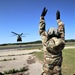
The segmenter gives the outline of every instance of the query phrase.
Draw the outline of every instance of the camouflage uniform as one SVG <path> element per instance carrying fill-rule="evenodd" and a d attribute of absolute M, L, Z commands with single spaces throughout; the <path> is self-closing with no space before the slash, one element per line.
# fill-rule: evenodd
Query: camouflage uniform
<path fill-rule="evenodd" d="M 50 37 L 47 32 L 46 33 L 45 26 L 46 26 L 45 21 L 43 16 L 40 17 L 39 29 L 39 33 L 41 37 L 42 41 L 43 48 L 44 54 L 44 62 L 43 66 L 44 74 L 42 75 L 61 75 L 61 71 L 62 59 L 62 51 L 65 45 L 65 40 L 64 39 L 65 33 L 64 26 L 63 22 L 59 19 L 57 20 L 58 28 L 58 32 L 60 36 L 58 37 L 60 38 L 54 37 Z"/>

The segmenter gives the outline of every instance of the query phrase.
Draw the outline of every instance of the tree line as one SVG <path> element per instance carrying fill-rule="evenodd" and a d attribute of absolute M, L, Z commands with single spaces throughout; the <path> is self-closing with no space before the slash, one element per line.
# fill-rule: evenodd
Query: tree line
<path fill-rule="evenodd" d="M 0 44 L 0 46 L 13 45 L 19 45 L 32 44 L 41 44 L 42 43 L 41 40 L 37 40 L 39 41 L 28 42 L 22 43 L 10 43 L 4 44 Z M 75 39 L 71 39 L 69 40 L 65 40 L 66 43 L 71 42 L 75 42 Z"/>

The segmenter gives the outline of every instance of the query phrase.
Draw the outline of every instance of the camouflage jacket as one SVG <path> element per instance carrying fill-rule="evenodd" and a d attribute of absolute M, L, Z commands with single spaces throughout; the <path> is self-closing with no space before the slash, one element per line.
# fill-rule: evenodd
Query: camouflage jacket
<path fill-rule="evenodd" d="M 39 33 L 41 37 L 44 51 L 48 51 L 50 53 L 57 54 L 64 48 L 65 42 L 65 31 L 63 22 L 59 19 L 57 20 L 58 28 L 58 32 L 60 36 L 60 38 L 54 37 L 49 39 L 49 37 L 45 29 L 46 24 L 44 19 L 45 18 L 41 16 L 40 18 L 39 29 Z"/>

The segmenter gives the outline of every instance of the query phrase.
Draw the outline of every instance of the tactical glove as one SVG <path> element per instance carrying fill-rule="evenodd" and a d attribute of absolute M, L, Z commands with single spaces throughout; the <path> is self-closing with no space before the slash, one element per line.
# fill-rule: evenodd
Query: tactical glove
<path fill-rule="evenodd" d="M 48 10 L 47 10 L 45 6 L 44 8 L 41 15 L 42 16 L 44 17 L 46 14 Z"/>
<path fill-rule="evenodd" d="M 60 11 L 58 9 L 56 13 L 56 18 L 57 20 L 60 19 Z"/>

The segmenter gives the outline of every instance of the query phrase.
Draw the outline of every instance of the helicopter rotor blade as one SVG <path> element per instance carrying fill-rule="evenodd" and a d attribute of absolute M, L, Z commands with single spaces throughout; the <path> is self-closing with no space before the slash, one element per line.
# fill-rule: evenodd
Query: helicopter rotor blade
<path fill-rule="evenodd" d="M 23 34 L 26 35 L 30 35 L 27 33 Z"/>
<path fill-rule="evenodd" d="M 16 35 L 20 35 L 14 32 L 10 32 Z"/>
<path fill-rule="evenodd" d="M 27 37 L 25 36 L 20 36 L 23 37 Z"/>
<path fill-rule="evenodd" d="M 22 36 L 24 34 L 22 33 L 19 35 Z"/>

